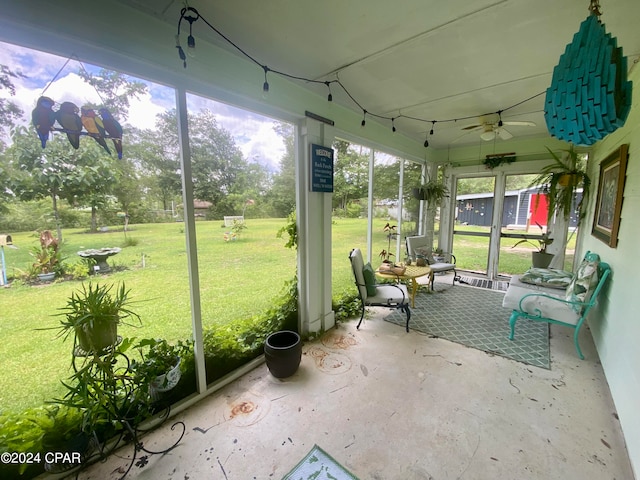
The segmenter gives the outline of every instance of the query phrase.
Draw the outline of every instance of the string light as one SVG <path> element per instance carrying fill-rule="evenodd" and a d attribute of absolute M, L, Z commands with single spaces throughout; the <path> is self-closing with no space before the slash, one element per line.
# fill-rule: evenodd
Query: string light
<path fill-rule="evenodd" d="M 178 49 L 179 57 L 183 62 L 183 67 L 186 68 L 186 56 L 184 51 L 180 44 L 180 29 L 182 20 L 189 22 L 189 34 L 187 40 L 187 50 L 190 57 L 195 57 L 195 38 L 193 37 L 192 30 L 193 23 L 201 17 L 196 9 L 190 7 L 186 7 L 181 9 L 176 38 L 176 48 Z"/>
<path fill-rule="evenodd" d="M 447 119 L 434 120 L 400 114 L 396 117 L 381 115 L 369 112 L 364 107 L 350 92 L 339 79 L 327 81 L 311 79 L 272 69 L 261 63 L 226 36 L 212 24 L 195 9 L 191 7 L 186 7 L 181 10 L 176 38 L 176 47 L 185 69 L 187 65 L 185 53 L 180 44 L 179 38 L 180 34 L 180 28 L 182 20 L 188 21 L 190 25 L 187 45 L 190 52 L 195 49 L 195 39 L 192 34 L 192 26 L 196 21 L 201 20 L 224 40 L 249 60 L 264 69 L 263 98 L 269 93 L 269 85 L 266 74 L 270 72 L 291 79 L 313 84 L 324 84 L 328 89 L 327 101 L 332 103 L 333 99 L 331 88 L 332 83 L 336 83 L 353 102 L 359 108 L 363 111 L 363 118 L 360 126 L 365 127 L 367 114 L 381 120 L 392 120 L 392 131 L 396 132 L 395 119 L 400 118 L 422 122 L 432 122 L 432 127 L 428 134 L 433 135 L 436 122 L 445 123 L 471 119 L 495 114 L 499 116 L 498 126 L 502 126 L 501 114 L 505 111 L 511 109 L 545 94 L 546 90 L 508 107 L 498 111 Z M 424 143 L 425 148 L 429 146 L 428 135 Z"/>
<path fill-rule="evenodd" d="M 176 48 L 178 49 L 179 57 L 183 62 L 183 68 L 187 69 L 186 68 L 187 64 L 186 63 L 186 57 L 185 53 L 180 44 L 179 39 L 179 35 L 176 35 Z"/>
<path fill-rule="evenodd" d="M 267 80 L 267 73 L 271 70 L 266 66 L 267 65 L 263 66 L 264 74 L 263 92 L 263 96 L 264 95 L 268 94 L 269 90 L 269 84 Z"/>
<path fill-rule="evenodd" d="M 190 7 L 187 7 L 182 15 L 189 23 L 189 35 L 187 39 L 187 54 L 192 57 L 196 56 L 195 55 L 195 39 L 192 34 L 192 28 L 193 24 L 199 17 L 198 12 L 194 9 Z M 195 16 L 184 16 L 185 14 L 190 12 L 194 12 Z"/>
<path fill-rule="evenodd" d="M 428 135 L 427 137 L 426 135 L 425 140 L 424 144 L 423 144 L 425 148 L 428 148 L 429 146 Z"/>

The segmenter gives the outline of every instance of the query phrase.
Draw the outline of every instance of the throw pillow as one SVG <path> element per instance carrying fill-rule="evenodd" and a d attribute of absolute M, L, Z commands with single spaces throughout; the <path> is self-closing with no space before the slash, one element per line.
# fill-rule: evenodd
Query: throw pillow
<path fill-rule="evenodd" d="M 558 269 L 536 268 L 531 268 L 524 273 L 519 279 L 521 282 L 526 283 L 548 287 L 562 289 L 566 289 L 571 282 L 573 277 L 572 273 Z"/>
<path fill-rule="evenodd" d="M 583 259 L 566 291 L 566 300 L 572 302 L 578 302 L 587 303 L 598 282 L 598 277 L 599 255 L 591 253 Z M 572 307 L 577 313 L 581 311 L 582 307 L 574 304 Z"/>
<path fill-rule="evenodd" d="M 365 283 L 366 290 L 367 292 L 367 296 L 373 296 L 376 294 L 377 290 L 376 284 L 375 273 L 370 263 L 366 263 L 363 268 L 363 275 Z"/>

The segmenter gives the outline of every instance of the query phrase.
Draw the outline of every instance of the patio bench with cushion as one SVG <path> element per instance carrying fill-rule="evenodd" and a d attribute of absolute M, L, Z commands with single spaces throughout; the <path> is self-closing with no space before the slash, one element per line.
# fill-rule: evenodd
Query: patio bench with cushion
<path fill-rule="evenodd" d="M 608 264 L 600 261 L 599 255 L 588 251 L 575 273 L 552 269 L 531 269 L 521 276 L 513 276 L 503 300 L 503 307 L 511 309 L 509 338 L 513 341 L 517 319 L 523 318 L 534 321 L 552 323 L 569 327 L 574 329 L 574 344 L 579 357 L 584 360 L 578 341 L 579 331 L 591 308 L 595 305 L 597 297 L 610 274 L 610 268 Z"/>

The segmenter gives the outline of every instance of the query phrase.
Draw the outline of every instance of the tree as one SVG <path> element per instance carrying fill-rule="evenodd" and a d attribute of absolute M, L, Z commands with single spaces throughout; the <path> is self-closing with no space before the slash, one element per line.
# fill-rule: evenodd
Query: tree
<path fill-rule="evenodd" d="M 199 199 L 212 202 L 219 214 L 233 209 L 233 204 L 227 201 L 228 195 L 242 193 L 246 190 L 246 178 L 243 174 L 246 169 L 246 163 L 240 150 L 229 132 L 218 126 L 214 114 L 207 109 L 203 109 L 196 115 L 189 115 L 189 131 L 194 191 L 194 196 Z"/>
<path fill-rule="evenodd" d="M 294 129 L 292 125 L 284 123 L 279 123 L 274 128 L 283 139 L 285 144 L 285 152 L 279 163 L 279 171 L 273 175 L 273 182 L 267 197 L 273 211 L 273 215 L 277 217 L 286 217 L 295 210 L 296 203 L 295 162 L 295 148 Z"/>
<path fill-rule="evenodd" d="M 162 204 L 163 210 L 168 210 L 172 200 L 180 198 L 182 191 L 180 169 L 180 153 L 178 141 L 176 110 L 171 110 L 158 115 L 156 119 L 156 125 L 154 129 L 139 129 L 131 128 L 129 132 L 129 147 L 127 158 L 136 166 L 136 170 L 142 175 L 141 182 L 146 188 L 147 192 L 150 196 L 156 196 Z"/>
<path fill-rule="evenodd" d="M 147 85 L 141 81 L 135 80 L 130 80 L 126 75 L 112 70 L 102 69 L 95 75 L 88 73 L 85 69 L 80 69 L 77 73 L 83 80 L 96 89 L 103 103 L 101 106 L 106 108 L 123 123 L 128 118 L 128 114 L 131 98 L 138 98 L 148 92 Z M 93 104 L 92 107 L 98 107 Z"/>
<path fill-rule="evenodd" d="M 245 160 L 241 151 L 237 146 L 230 132 L 219 126 L 213 113 L 204 108 L 201 112 L 188 114 L 192 175 L 195 198 L 213 203 L 212 213 L 217 216 L 240 214 L 246 206 L 246 202 L 264 197 L 269 184 L 268 173 L 259 163 L 250 163 Z M 152 188 L 162 198 L 164 209 L 168 209 L 169 201 L 181 192 L 180 159 L 176 110 L 171 110 L 158 115 L 155 130 L 134 130 L 130 157 L 148 176 L 153 178 Z"/>
<path fill-rule="evenodd" d="M 363 151 L 363 147 L 352 146 L 349 142 L 341 140 L 335 140 L 333 147 L 336 152 L 334 159 L 334 184 L 333 207 L 345 211 L 350 202 L 366 197 L 368 192 L 368 171 L 369 157 L 368 148 Z"/>
<path fill-rule="evenodd" d="M 15 177 L 12 184 L 15 194 L 22 200 L 30 200 L 50 197 L 57 229 L 58 240 L 63 240 L 58 215 L 58 200 L 62 198 L 75 205 L 82 202 L 91 206 L 94 214 L 102 196 L 107 194 L 115 179 L 110 168 L 110 157 L 94 142 L 81 142 L 79 150 L 74 150 L 63 135 L 56 135 L 47 144 L 46 149 L 42 149 L 33 125 L 17 126 L 12 129 L 12 144 L 7 150 L 7 157 L 14 171 L 19 172 Z"/>
<path fill-rule="evenodd" d="M 23 113 L 21 109 L 16 104 L 10 100 L 5 98 L 0 98 L 0 127 L 8 127 L 14 124 L 14 122 L 22 117 Z M 12 79 L 19 78 L 24 78 L 23 74 L 19 72 L 13 72 L 10 68 L 5 65 L 0 65 L 0 90 L 8 90 L 11 96 L 15 96 L 15 86 L 13 83 Z"/>
<path fill-rule="evenodd" d="M 3 154 L 6 146 L 1 135 L 0 138 L 0 212 L 6 209 L 6 203 L 14 198 L 13 192 L 10 186 L 12 179 L 11 167 Z M 0 98 L 0 128 L 12 126 L 14 122 L 22 116 L 23 112 L 15 103 L 8 99 L 4 98 Z M 15 86 L 12 79 L 25 76 L 18 72 L 14 72 L 5 65 L 0 65 L 0 90 L 8 90 L 11 97 L 15 95 Z"/>

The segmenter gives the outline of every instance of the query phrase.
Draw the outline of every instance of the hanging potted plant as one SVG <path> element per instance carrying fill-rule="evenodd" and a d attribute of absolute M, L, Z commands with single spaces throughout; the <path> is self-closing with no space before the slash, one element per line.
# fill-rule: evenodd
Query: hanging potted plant
<path fill-rule="evenodd" d="M 531 182 L 530 187 L 544 185 L 543 192 L 547 194 L 550 207 L 548 211 L 548 226 L 553 218 L 554 214 L 562 215 L 565 221 L 568 222 L 572 212 L 574 201 L 577 197 L 578 190 L 582 189 L 582 196 L 576 207 L 576 214 L 577 226 L 579 226 L 585 215 L 583 205 L 588 205 L 591 181 L 586 172 L 586 161 L 580 157 L 572 144 L 562 159 L 547 147 L 547 149 L 555 162 L 543 168 L 540 174 Z"/>
<path fill-rule="evenodd" d="M 419 200 L 424 200 L 431 204 L 439 204 L 444 198 L 448 197 L 449 193 L 447 187 L 441 182 L 436 180 L 432 180 L 416 188 L 412 189 L 413 197 Z"/>
<path fill-rule="evenodd" d="M 87 285 L 83 284 L 82 289 L 71 294 L 66 306 L 61 309 L 60 332 L 65 338 L 73 332 L 74 336 L 74 347 L 78 346 L 85 352 L 101 352 L 117 343 L 117 328 L 119 324 L 132 324 L 125 321 L 131 318 L 136 324 L 140 324 L 140 316 L 129 308 L 131 302 L 129 298 L 130 290 L 127 290 L 124 283 L 114 290 L 112 285 L 104 285 L 90 283 Z"/>

